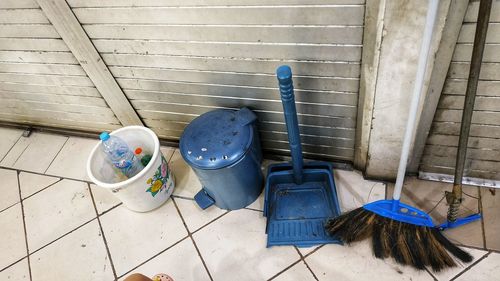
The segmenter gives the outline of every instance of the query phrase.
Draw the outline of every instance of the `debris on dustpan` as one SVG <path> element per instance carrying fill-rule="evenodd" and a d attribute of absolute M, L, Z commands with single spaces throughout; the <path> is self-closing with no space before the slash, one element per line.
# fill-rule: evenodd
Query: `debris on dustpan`
<path fill-rule="evenodd" d="M 292 163 L 283 163 L 271 165 L 268 170 L 268 174 L 265 189 L 265 199 L 264 214 L 267 218 L 266 232 L 268 237 L 267 242 L 268 247 L 276 245 L 294 245 L 300 247 L 305 247 L 328 243 L 341 243 L 338 239 L 330 236 L 326 233 L 324 225 L 328 218 L 339 216 L 340 211 L 331 163 L 323 162 L 317 162 L 303 163 L 299 131 L 294 98 L 291 68 L 287 66 L 278 67 L 277 73 L 292 157 Z"/>

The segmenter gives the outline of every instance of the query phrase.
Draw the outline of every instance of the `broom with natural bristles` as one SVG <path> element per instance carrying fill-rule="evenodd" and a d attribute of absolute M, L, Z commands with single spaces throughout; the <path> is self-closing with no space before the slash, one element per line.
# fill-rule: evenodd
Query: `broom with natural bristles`
<path fill-rule="evenodd" d="M 402 203 L 399 201 L 402 189 L 411 142 L 415 126 L 418 104 L 420 99 L 432 35 L 433 28 L 436 17 L 439 0 L 430 0 L 429 7 L 427 14 L 423 40 L 420 52 L 412 100 L 404 138 L 400 162 L 392 200 L 382 200 L 371 203 L 328 221 L 325 226 L 326 230 L 330 235 L 338 237 L 347 244 L 372 237 L 372 246 L 376 257 L 382 259 L 392 257 L 400 264 L 410 265 L 418 269 L 423 269 L 428 266 L 437 271 L 447 267 L 451 267 L 457 264 L 450 254 L 465 262 L 472 262 L 472 257 L 466 252 L 457 247 L 441 234 L 428 214 L 418 209 Z"/>

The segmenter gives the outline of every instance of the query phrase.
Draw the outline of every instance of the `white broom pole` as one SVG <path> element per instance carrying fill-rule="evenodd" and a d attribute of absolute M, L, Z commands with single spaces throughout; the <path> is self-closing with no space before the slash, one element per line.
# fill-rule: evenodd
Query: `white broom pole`
<path fill-rule="evenodd" d="M 393 195 L 393 200 L 399 200 L 400 198 L 406 170 L 410 147 L 413 137 L 413 133 L 415 128 L 417 112 L 423 86 L 426 67 L 431 44 L 433 30 L 436 19 L 439 1 L 437 0 L 429 0 L 429 5 L 427 13 L 425 26 L 422 43 L 420 50 L 416 76 L 415 81 L 407 124 L 404 137 L 402 150 L 396 182 Z"/>

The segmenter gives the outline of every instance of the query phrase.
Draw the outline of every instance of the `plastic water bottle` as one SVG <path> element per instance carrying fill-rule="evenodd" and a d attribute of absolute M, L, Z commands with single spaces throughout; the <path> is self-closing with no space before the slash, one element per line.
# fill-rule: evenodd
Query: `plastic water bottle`
<path fill-rule="evenodd" d="M 108 132 L 104 132 L 99 136 L 102 141 L 102 148 L 105 153 L 114 165 L 126 176 L 130 178 L 139 173 L 142 168 L 138 160 L 127 144 L 120 138 L 116 136 L 110 136 Z"/>

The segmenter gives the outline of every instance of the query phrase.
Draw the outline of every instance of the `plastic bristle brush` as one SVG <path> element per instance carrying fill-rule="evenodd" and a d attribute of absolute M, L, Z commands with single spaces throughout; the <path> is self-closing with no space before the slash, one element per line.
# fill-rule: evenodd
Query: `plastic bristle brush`
<path fill-rule="evenodd" d="M 402 150 L 395 187 L 392 200 L 380 200 L 351 211 L 328 221 L 325 226 L 326 230 L 330 235 L 335 236 L 347 244 L 363 240 L 371 237 L 375 257 L 382 259 L 391 257 L 397 262 L 404 265 L 408 265 L 421 270 L 429 266 L 435 271 L 439 271 L 445 268 L 456 266 L 456 259 L 466 262 L 472 261 L 471 255 L 456 246 L 447 239 L 434 224 L 432 220 L 428 214 L 418 209 L 400 202 L 400 198 L 404 179 L 410 146 L 414 129 L 418 105 L 421 95 L 427 60 L 429 52 L 433 29 L 438 9 L 438 0 L 430 0 L 426 18 L 425 30 L 419 58 L 418 66 L 408 120 L 404 137 Z"/>

